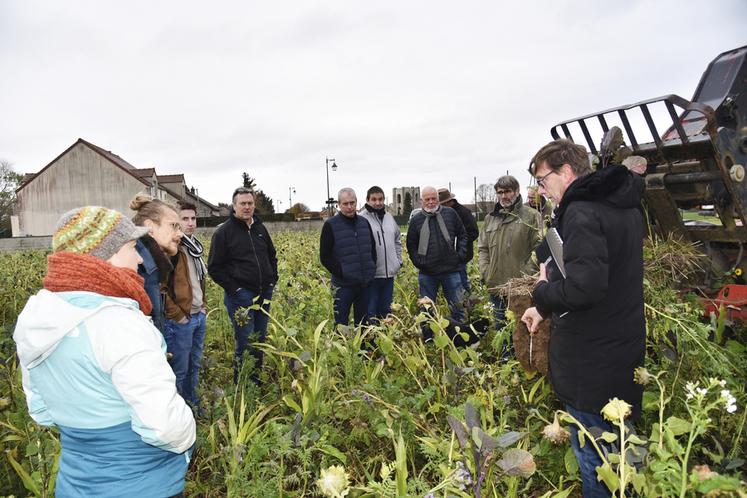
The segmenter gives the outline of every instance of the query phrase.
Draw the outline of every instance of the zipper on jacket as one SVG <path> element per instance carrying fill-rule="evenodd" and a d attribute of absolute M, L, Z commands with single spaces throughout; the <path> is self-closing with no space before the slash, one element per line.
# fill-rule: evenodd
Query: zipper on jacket
<path fill-rule="evenodd" d="M 385 278 L 389 278 L 388 271 L 388 265 L 386 248 L 386 244 L 384 242 L 383 246 L 384 250 L 385 276 Z M 384 228 L 383 230 L 383 220 L 379 220 L 377 215 L 376 217 L 375 217 L 380 227 L 380 231 L 376 233 L 378 236 L 380 233 L 383 239 Z M 380 245 L 382 245 L 381 240 L 380 241 Z"/>
<path fill-rule="evenodd" d="M 259 279 L 259 293 L 261 294 L 263 290 L 262 281 L 262 273 L 260 264 L 256 253 L 256 249 L 253 240 L 251 231 L 251 227 L 249 227 L 248 232 L 249 237 L 251 246 L 252 246 L 252 250 L 255 260 L 257 264 Z"/>

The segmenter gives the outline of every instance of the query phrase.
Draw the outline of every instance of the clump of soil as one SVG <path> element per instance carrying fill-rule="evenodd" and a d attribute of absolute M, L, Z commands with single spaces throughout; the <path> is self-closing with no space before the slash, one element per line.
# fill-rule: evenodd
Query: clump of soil
<path fill-rule="evenodd" d="M 508 302 L 508 307 L 513 313 L 516 318 L 516 324 L 512 336 L 516 358 L 526 370 L 532 372 L 536 371 L 547 375 L 549 364 L 549 346 L 551 323 L 551 318 L 543 319 L 538 329 L 531 337 L 526 326 L 520 319 L 526 309 L 532 306 L 531 292 L 536 281 L 536 277 L 530 276 L 512 279 L 497 290 Z M 531 344 L 531 356 L 530 353 L 530 342 Z"/>

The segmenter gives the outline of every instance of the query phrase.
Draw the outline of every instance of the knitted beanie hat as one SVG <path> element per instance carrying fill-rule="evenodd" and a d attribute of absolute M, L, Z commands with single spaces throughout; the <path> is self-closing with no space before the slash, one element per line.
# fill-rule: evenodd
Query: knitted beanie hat
<path fill-rule="evenodd" d="M 98 206 L 86 206 L 71 210 L 62 215 L 56 226 L 52 241 L 53 252 L 65 251 L 82 254 L 88 254 L 106 261 L 120 250 L 123 245 L 130 241 L 135 240 L 148 233 L 148 228 L 135 226 L 131 221 L 118 211 Z"/>

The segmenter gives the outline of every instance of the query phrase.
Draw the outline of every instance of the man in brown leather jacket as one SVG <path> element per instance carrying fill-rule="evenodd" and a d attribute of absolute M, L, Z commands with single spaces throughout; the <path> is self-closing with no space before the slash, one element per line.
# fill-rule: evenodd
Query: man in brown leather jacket
<path fill-rule="evenodd" d="M 202 259 L 203 247 L 199 240 L 194 235 L 196 224 L 196 207 L 189 203 L 179 203 L 178 210 L 181 226 L 184 233 L 175 260 L 171 284 L 166 296 L 165 309 L 166 319 L 164 336 L 168 350 L 173 356 L 170 363 L 176 377 L 176 386 L 180 395 L 193 407 L 199 408 L 199 398 L 196 393 L 198 382 L 206 324 L 205 285 L 207 269 Z"/>

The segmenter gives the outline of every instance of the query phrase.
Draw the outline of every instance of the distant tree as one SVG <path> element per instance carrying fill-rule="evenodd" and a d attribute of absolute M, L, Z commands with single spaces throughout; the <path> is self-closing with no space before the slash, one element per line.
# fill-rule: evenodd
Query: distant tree
<path fill-rule="evenodd" d="M 411 195 L 408 191 L 405 195 L 403 206 L 403 216 L 409 216 L 413 209 L 413 204 Z"/>
<path fill-rule="evenodd" d="M 12 169 L 12 163 L 3 159 L 0 162 L 0 237 L 10 232 L 10 220 L 16 200 L 16 195 L 15 191 L 19 186 L 23 176 Z"/>
<path fill-rule="evenodd" d="M 254 190 L 256 187 L 256 183 L 254 179 L 255 178 L 250 177 L 248 173 L 243 171 L 242 176 L 243 184 L 241 185 L 245 188 L 248 188 Z"/>
<path fill-rule="evenodd" d="M 496 192 L 493 185 L 489 184 L 482 184 L 477 187 L 475 201 L 479 210 L 486 205 L 494 204 L 498 201 Z"/>
<path fill-rule="evenodd" d="M 307 212 L 310 210 L 308 206 L 302 203 L 296 203 L 289 209 L 285 211 L 288 213 L 293 214 L 297 214 Z"/>
<path fill-rule="evenodd" d="M 255 190 L 255 208 L 258 214 L 263 215 L 270 214 L 274 214 L 275 210 L 273 200 L 264 194 L 263 190 Z"/>
<path fill-rule="evenodd" d="M 254 191 L 255 207 L 256 212 L 261 215 L 274 214 L 275 210 L 273 202 L 262 190 L 257 188 L 256 182 L 254 178 L 249 176 L 248 172 L 242 172 L 243 187 L 248 188 Z"/>

